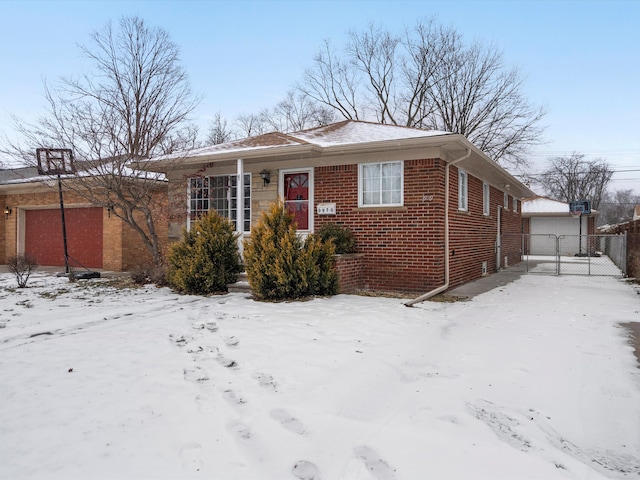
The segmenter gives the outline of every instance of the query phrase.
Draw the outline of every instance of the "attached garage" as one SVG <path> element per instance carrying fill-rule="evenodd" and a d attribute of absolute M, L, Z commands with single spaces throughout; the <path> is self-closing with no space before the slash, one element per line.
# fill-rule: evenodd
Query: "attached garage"
<path fill-rule="evenodd" d="M 65 208 L 65 220 L 69 260 L 70 266 L 83 266 L 89 268 L 103 268 L 103 208 L 91 207 L 93 208 Z M 64 249 L 60 209 L 37 209 L 24 211 L 25 226 L 24 237 L 25 253 L 34 256 L 40 265 L 53 266 L 64 266 Z"/>

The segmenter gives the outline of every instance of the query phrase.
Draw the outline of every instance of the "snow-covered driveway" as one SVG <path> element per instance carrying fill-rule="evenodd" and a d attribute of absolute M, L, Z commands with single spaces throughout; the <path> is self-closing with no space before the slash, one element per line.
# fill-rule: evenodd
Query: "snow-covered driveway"
<path fill-rule="evenodd" d="M 5 273 L 0 280 L 0 478 L 119 479 L 158 478 L 355 480 L 476 479 L 564 479 L 637 478 L 640 473 L 640 373 L 621 322 L 640 321 L 640 297 L 633 286 L 614 278 L 528 276 L 466 302 L 442 303 L 427 302 L 408 309 L 401 300 L 343 295 L 294 303 L 259 303 L 236 294 L 205 298 L 179 295 L 151 286 L 136 290 L 117 290 L 98 282 L 70 284 L 63 279 L 38 274 L 25 290 L 14 290 L 15 280 Z"/>

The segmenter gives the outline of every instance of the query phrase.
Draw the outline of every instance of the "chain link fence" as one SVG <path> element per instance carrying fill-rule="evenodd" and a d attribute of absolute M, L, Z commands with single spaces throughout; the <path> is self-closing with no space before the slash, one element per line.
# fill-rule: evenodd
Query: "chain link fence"
<path fill-rule="evenodd" d="M 498 245 L 520 242 L 521 260 L 516 264 L 511 263 L 510 268 L 516 270 L 528 273 L 559 275 L 593 275 L 622 277 L 626 275 L 626 235 L 562 235 L 558 236 L 553 234 L 509 234 L 500 236 Z"/>

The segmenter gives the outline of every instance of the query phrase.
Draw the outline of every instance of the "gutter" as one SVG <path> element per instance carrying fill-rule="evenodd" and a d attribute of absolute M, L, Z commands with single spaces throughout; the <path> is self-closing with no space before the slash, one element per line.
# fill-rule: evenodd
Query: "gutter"
<path fill-rule="evenodd" d="M 445 173 L 445 243 L 444 247 L 445 283 L 441 286 L 405 303 L 405 306 L 410 307 L 417 303 L 422 302 L 448 289 L 450 284 L 450 280 L 449 231 L 449 210 L 450 178 L 450 166 L 455 164 L 468 158 L 472 152 L 468 147 L 466 153 L 462 156 L 446 164 Z"/>

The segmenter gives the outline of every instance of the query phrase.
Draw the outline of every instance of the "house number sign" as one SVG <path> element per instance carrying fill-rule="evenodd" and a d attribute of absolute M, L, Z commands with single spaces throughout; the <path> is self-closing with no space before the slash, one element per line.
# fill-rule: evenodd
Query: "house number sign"
<path fill-rule="evenodd" d="M 428 202 L 433 201 L 434 197 L 434 195 L 430 194 L 425 194 L 424 196 L 423 194 L 422 201 L 424 202 Z"/>
<path fill-rule="evenodd" d="M 318 204 L 317 205 L 317 211 L 318 215 L 335 215 L 336 213 L 336 203 L 320 203 Z"/>

